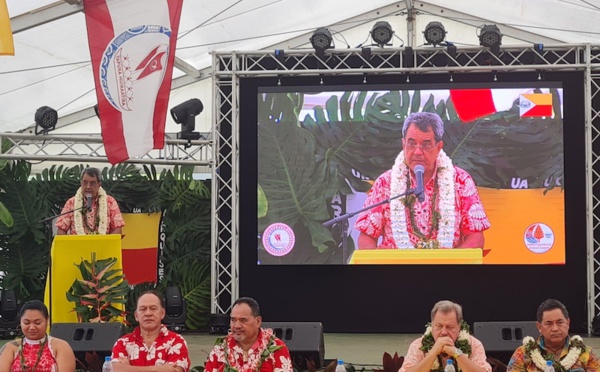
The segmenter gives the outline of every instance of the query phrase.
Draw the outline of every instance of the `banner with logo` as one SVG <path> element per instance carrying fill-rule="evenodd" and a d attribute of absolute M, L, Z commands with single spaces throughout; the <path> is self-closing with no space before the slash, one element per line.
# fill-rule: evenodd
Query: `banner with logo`
<path fill-rule="evenodd" d="M 84 8 L 98 104 L 99 116 L 101 121 L 103 141 L 108 159 L 112 165 L 131 158 L 141 156 L 153 149 L 160 149 L 164 147 L 164 132 L 178 30 L 183 0 L 84 0 Z"/>
<path fill-rule="evenodd" d="M 14 55 L 14 45 L 12 32 L 10 18 L 8 12 L 7 6 L 5 0 L 0 0 L 0 55 Z"/>

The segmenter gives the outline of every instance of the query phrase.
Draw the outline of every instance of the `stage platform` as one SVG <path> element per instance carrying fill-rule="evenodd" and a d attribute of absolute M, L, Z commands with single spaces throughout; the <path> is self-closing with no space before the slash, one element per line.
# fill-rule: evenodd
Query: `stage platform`
<path fill-rule="evenodd" d="M 396 351 L 401 356 L 405 355 L 410 343 L 421 335 L 415 334 L 356 334 L 326 333 L 324 337 L 325 345 L 325 360 L 340 358 L 349 364 L 371 370 L 381 368 L 383 352 L 387 352 L 393 355 Z M 214 343 L 217 336 L 206 333 L 188 333 L 182 333 L 187 342 L 190 351 L 192 366 L 203 365 Z M 600 354 L 600 337 L 583 337 L 586 344 L 594 348 L 596 352 Z M 0 339 L 0 347 L 7 341 Z"/>

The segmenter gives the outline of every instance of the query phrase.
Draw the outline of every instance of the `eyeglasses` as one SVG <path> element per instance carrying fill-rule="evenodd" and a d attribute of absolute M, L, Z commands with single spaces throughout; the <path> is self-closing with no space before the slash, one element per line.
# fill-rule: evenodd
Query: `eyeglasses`
<path fill-rule="evenodd" d="M 431 141 L 424 142 L 421 144 L 417 144 L 417 142 L 408 140 L 410 141 L 406 141 L 405 145 L 405 149 L 413 151 L 419 148 L 423 151 L 429 151 L 433 149 L 435 147 L 436 143 L 430 142 Z"/>

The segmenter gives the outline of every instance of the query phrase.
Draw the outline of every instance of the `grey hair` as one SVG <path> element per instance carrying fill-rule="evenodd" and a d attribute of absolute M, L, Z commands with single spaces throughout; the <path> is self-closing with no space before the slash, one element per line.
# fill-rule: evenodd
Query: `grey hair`
<path fill-rule="evenodd" d="M 403 137 L 406 137 L 407 130 L 411 125 L 415 125 L 418 129 L 424 132 L 428 131 L 429 128 L 431 128 L 434 134 L 434 138 L 436 142 L 440 142 L 443 138 L 444 132 L 444 126 L 443 122 L 441 118 L 438 114 L 434 113 L 426 112 L 415 112 L 417 113 L 412 113 L 406 118 L 404 122 L 402 131 Z"/>
<path fill-rule="evenodd" d="M 84 169 L 81 174 L 80 178 L 81 180 L 85 174 L 86 176 L 86 174 L 91 177 L 95 177 L 101 184 L 102 180 L 102 176 L 100 170 L 97 168 L 92 167 L 88 167 Z"/>
<path fill-rule="evenodd" d="M 457 321 L 460 324 L 463 320 L 463 314 L 461 305 L 448 300 L 443 300 L 436 303 L 433 308 L 431 312 L 431 321 L 433 322 L 434 318 L 438 311 L 444 314 L 450 313 L 454 311 L 456 313 Z"/>

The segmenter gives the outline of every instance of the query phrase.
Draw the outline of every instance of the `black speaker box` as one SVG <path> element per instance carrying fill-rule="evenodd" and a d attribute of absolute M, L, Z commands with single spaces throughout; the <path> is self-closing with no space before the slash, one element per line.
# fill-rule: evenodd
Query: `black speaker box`
<path fill-rule="evenodd" d="M 125 329 L 123 324 L 119 323 L 53 323 L 50 331 L 50 335 L 64 340 L 69 343 L 75 353 L 82 352 L 91 352 L 95 351 L 100 355 L 110 355 L 113 347 L 118 338 L 125 334 Z"/>
<path fill-rule="evenodd" d="M 536 338 L 540 335 L 535 321 L 505 321 L 503 322 L 475 322 L 473 328 L 473 335 L 482 342 L 487 355 L 498 359 L 507 364 L 514 352 L 518 347 L 522 346 L 522 341 L 527 335 Z"/>
<path fill-rule="evenodd" d="M 275 335 L 283 341 L 289 349 L 293 363 L 302 370 L 308 369 L 306 360 L 313 360 L 317 369 L 324 367 L 324 358 L 325 352 L 322 322 L 263 322 L 261 327 L 273 329 Z"/>

